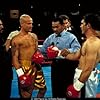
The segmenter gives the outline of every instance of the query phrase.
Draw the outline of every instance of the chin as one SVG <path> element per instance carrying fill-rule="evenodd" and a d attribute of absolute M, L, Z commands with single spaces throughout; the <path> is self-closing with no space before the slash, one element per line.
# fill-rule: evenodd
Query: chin
<path fill-rule="evenodd" d="M 32 30 L 30 30 L 27 32 L 32 32 Z"/>
<path fill-rule="evenodd" d="M 3 33 L 5 31 L 1 30 L 0 29 L 0 33 Z"/>

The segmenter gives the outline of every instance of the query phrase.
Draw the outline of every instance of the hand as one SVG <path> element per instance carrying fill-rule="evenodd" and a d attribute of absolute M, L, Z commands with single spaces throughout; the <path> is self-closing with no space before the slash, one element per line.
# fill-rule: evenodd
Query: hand
<path fill-rule="evenodd" d="M 79 98 L 80 94 L 80 91 L 74 90 L 76 89 L 72 86 L 74 85 L 69 85 L 71 86 L 68 86 L 66 93 L 67 97 L 72 98 Z"/>
<path fill-rule="evenodd" d="M 50 45 L 47 49 L 47 57 L 51 59 L 52 59 L 58 56 L 59 50 L 56 46 L 51 45 L 51 47 Z"/>
<path fill-rule="evenodd" d="M 24 88 L 28 87 L 32 85 L 32 80 L 30 75 L 24 75 L 26 74 L 23 75 L 19 77 L 18 76 L 19 79 L 20 85 L 23 89 Z"/>
<path fill-rule="evenodd" d="M 80 97 L 80 93 L 81 89 L 84 85 L 84 83 L 83 83 L 78 80 L 75 82 L 73 83 L 75 84 L 68 86 L 66 93 L 67 97 L 72 98 L 79 98 Z"/>
<path fill-rule="evenodd" d="M 71 52 L 67 49 L 65 48 L 62 50 L 61 51 L 60 55 L 64 57 L 65 57 Z"/>
<path fill-rule="evenodd" d="M 38 64 L 42 64 L 44 61 L 44 57 L 41 52 L 37 51 L 34 55 L 33 53 L 32 60 L 32 62 L 34 62 Z"/>
<path fill-rule="evenodd" d="M 30 75 L 28 75 L 24 74 L 23 70 L 24 69 L 20 68 L 16 70 L 20 84 L 21 87 L 24 88 L 25 88 L 32 85 L 32 79 Z"/>

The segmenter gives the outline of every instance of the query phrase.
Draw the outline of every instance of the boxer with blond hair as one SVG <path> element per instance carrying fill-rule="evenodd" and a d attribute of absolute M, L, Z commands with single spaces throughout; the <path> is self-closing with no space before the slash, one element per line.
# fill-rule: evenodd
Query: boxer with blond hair
<path fill-rule="evenodd" d="M 25 14 L 24 14 L 20 16 L 20 21 L 19 19 L 20 25 L 20 30 L 18 35 L 14 36 L 14 37 L 11 42 L 12 56 L 12 61 L 13 65 L 15 68 L 17 73 L 19 85 L 19 90 L 21 98 L 31 98 L 32 94 L 32 91 L 35 89 L 39 89 L 37 96 L 38 97 L 44 97 L 46 90 L 46 85 L 43 73 L 41 66 L 41 58 L 43 58 L 42 54 L 38 53 L 37 54 L 38 44 L 38 39 L 36 34 L 34 33 L 32 33 L 32 28 L 33 20 L 29 15 Z"/>

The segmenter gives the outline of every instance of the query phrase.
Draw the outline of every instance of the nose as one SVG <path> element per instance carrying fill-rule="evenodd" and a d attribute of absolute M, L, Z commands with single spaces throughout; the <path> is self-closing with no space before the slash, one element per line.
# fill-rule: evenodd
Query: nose
<path fill-rule="evenodd" d="M 82 26 L 83 25 L 80 25 L 80 29 Z"/>

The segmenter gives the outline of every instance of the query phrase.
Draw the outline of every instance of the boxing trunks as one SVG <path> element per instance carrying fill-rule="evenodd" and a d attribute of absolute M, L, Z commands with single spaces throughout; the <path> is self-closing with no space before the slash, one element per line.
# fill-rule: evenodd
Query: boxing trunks
<path fill-rule="evenodd" d="M 85 98 L 96 98 L 96 93 L 98 84 L 96 70 L 93 70 L 90 75 L 88 79 L 85 83 Z M 80 77 L 82 70 L 77 68 L 75 69 L 74 82 L 77 80 L 78 80 L 79 76 Z"/>
<path fill-rule="evenodd" d="M 46 84 L 45 81 L 43 73 L 41 66 L 42 65 L 36 64 L 34 63 L 32 66 L 31 61 L 23 60 L 20 61 L 20 62 L 22 66 L 22 68 L 25 74 L 33 76 L 31 77 L 36 79 L 33 79 L 33 88 L 36 89 L 40 89 L 41 87 L 41 89 L 45 87 Z M 36 69 L 36 70 L 33 69 L 37 68 Z"/>

